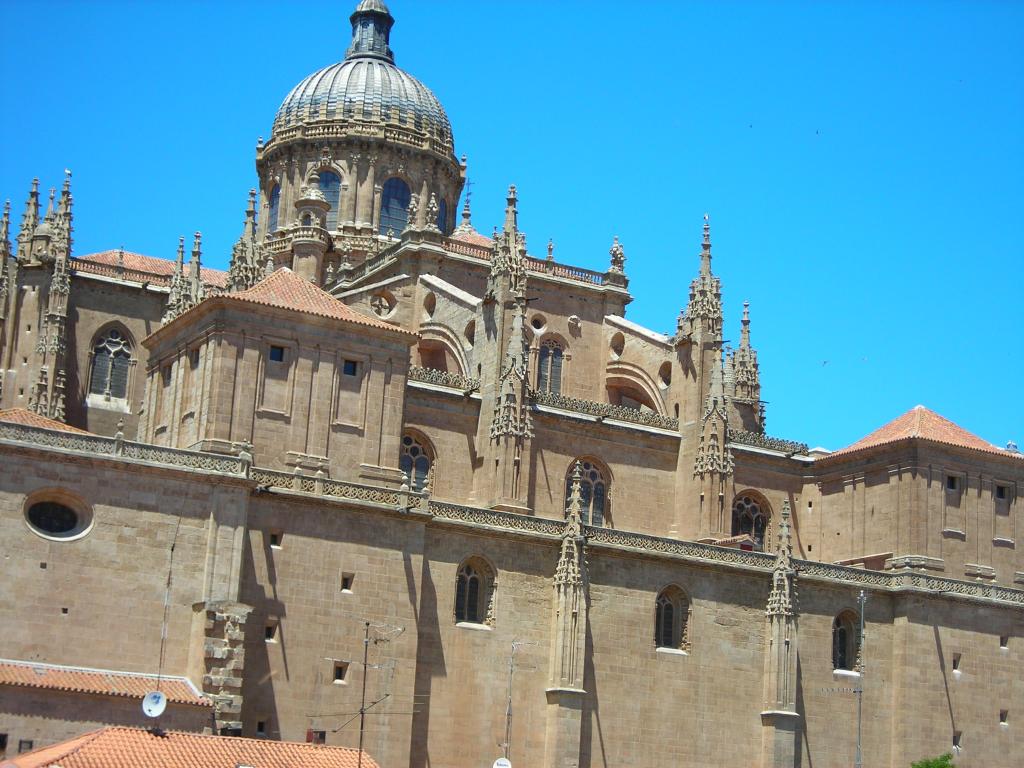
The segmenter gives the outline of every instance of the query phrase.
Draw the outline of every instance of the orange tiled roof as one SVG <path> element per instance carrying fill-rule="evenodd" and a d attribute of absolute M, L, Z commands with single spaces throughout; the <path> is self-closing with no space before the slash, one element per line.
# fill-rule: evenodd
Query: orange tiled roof
<path fill-rule="evenodd" d="M 921 439 L 944 444 L 1008 456 L 1016 455 L 996 447 L 945 418 L 919 404 L 909 411 L 854 443 L 823 458 L 845 455 L 877 446 L 889 444 L 908 439 Z"/>
<path fill-rule="evenodd" d="M 132 673 L 14 660 L 0 659 L 0 685 L 6 685 L 141 699 L 157 687 L 157 675 Z M 211 706 L 211 701 L 200 694 L 187 678 L 175 676 L 163 676 L 160 680 L 160 689 L 171 703 Z"/>
<path fill-rule="evenodd" d="M 359 312 L 351 308 L 307 280 L 303 279 L 286 267 L 280 267 L 269 276 L 248 290 L 236 293 L 220 295 L 222 299 L 246 302 L 284 308 L 320 316 L 338 319 L 366 326 L 409 334 L 409 332 L 397 326 Z"/>
<path fill-rule="evenodd" d="M 68 768 L 175 768 L 182 766 L 198 768 L 235 768 L 240 765 L 264 768 L 354 768 L 360 763 L 358 750 L 341 747 L 234 737 L 215 736 L 171 731 L 157 735 L 139 728 L 106 727 L 67 741 L 20 755 L 2 764 L 2 768 L 46 768 L 50 766 Z M 361 760 L 363 768 L 379 768 L 378 764 L 364 752 Z"/>
<path fill-rule="evenodd" d="M 0 421 L 14 423 L 32 427 L 70 432 L 80 434 L 92 434 L 88 432 L 38 414 L 22 408 L 0 410 Z"/>
<path fill-rule="evenodd" d="M 115 249 L 81 256 L 72 260 L 72 268 L 79 271 L 92 272 L 107 275 L 113 275 L 111 268 L 115 269 L 122 263 L 126 271 L 153 276 L 155 283 L 169 283 L 174 269 L 175 261 L 126 251 L 122 252 Z M 219 270 L 203 267 L 201 273 L 203 283 L 219 288 L 226 288 L 227 272 Z M 186 263 L 185 268 L 187 273 L 188 267 Z"/>
<path fill-rule="evenodd" d="M 471 244 L 490 248 L 493 244 L 493 239 L 481 234 L 475 230 L 464 230 L 456 229 L 450 236 L 451 240 L 463 241 Z"/>

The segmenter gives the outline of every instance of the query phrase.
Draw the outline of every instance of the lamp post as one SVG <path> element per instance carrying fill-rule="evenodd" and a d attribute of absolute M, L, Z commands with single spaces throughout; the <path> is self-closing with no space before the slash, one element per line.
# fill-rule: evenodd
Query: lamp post
<path fill-rule="evenodd" d="M 855 763 L 855 768 L 863 768 L 862 747 L 862 712 L 863 682 L 865 670 L 864 655 L 864 645 L 865 609 L 866 595 L 864 590 L 860 590 L 858 601 L 859 624 L 858 637 L 858 670 L 859 674 L 855 691 L 857 698 L 857 733 Z"/>

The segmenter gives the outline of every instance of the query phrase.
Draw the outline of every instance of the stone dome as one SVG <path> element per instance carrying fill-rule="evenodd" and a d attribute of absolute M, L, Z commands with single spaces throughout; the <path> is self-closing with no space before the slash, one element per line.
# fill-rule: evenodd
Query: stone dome
<path fill-rule="evenodd" d="M 273 136 L 277 138 L 295 128 L 321 123 L 359 124 L 370 123 L 397 127 L 431 138 L 449 152 L 453 152 L 453 141 L 450 123 L 440 101 L 424 84 L 396 66 L 389 44 L 390 29 L 394 21 L 382 0 L 362 0 L 351 17 L 353 38 L 344 60 L 326 67 L 310 75 L 292 89 L 278 110 L 273 125 Z"/>

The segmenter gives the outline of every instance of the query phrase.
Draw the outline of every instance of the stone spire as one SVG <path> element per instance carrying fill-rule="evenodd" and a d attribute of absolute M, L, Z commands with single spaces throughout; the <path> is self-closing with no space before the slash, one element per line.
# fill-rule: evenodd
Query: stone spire
<path fill-rule="evenodd" d="M 680 334 L 692 336 L 695 341 L 712 341 L 721 339 L 722 323 L 721 289 L 720 280 L 712 274 L 711 264 L 712 260 L 709 217 L 705 213 L 699 275 L 691 282 L 688 306 L 681 317 L 678 330 Z"/>
<path fill-rule="evenodd" d="M 702 428 L 694 469 L 694 477 L 703 478 L 708 475 L 717 474 L 724 477 L 732 474 L 734 466 L 733 458 L 728 445 L 728 404 L 724 384 L 724 373 L 720 357 L 712 372 L 710 389 L 706 398 L 701 424 Z"/>
<path fill-rule="evenodd" d="M 778 543 L 772 577 L 772 586 L 766 606 L 766 639 L 764 677 L 764 708 L 762 712 L 762 766 L 769 768 L 791 768 L 797 764 L 800 747 L 800 717 L 796 705 L 797 665 L 798 661 L 798 622 L 796 572 L 792 560 L 792 546 L 790 524 L 790 505 L 788 499 L 783 504 L 779 526 Z"/>
<path fill-rule="evenodd" d="M 162 321 L 165 325 L 186 310 L 185 297 L 187 292 L 184 274 L 184 237 L 182 236 L 179 241 L 175 263 L 170 283 L 170 290 Z"/>
<path fill-rule="evenodd" d="M 517 195 L 515 185 L 509 185 L 503 230 L 495 235 L 494 242 L 495 253 L 492 259 L 490 276 L 488 283 L 488 295 L 494 297 L 498 282 L 507 279 L 507 286 L 512 296 L 522 296 L 525 302 L 525 293 L 527 270 L 526 264 L 527 256 L 525 235 L 517 229 Z"/>
<path fill-rule="evenodd" d="M 26 202 L 17 239 L 17 261 L 24 263 L 31 260 L 31 243 L 34 232 L 39 222 L 39 179 L 34 177 Z"/>
<path fill-rule="evenodd" d="M 471 222 L 471 182 L 467 180 L 466 185 L 466 191 L 461 216 L 461 221 L 452 234 L 476 234 L 476 231 Z"/>
<path fill-rule="evenodd" d="M 60 421 L 65 421 L 66 349 L 66 322 L 68 302 L 71 287 L 70 262 L 73 224 L 72 199 L 70 188 L 70 172 L 67 170 L 59 203 L 54 205 L 55 191 L 51 190 L 50 202 L 45 219 L 46 253 L 40 252 L 52 266 L 44 297 L 45 311 L 35 352 L 39 363 L 38 375 L 30 395 L 29 408 L 38 414 Z M 41 225 L 37 227 L 37 237 L 45 227 Z"/>
<path fill-rule="evenodd" d="M 583 689 L 586 629 L 588 621 L 588 592 L 589 584 L 582 521 L 581 465 L 577 462 L 573 470 L 568 508 L 562 534 L 559 559 L 553 579 L 552 624 L 549 658 L 549 683 L 546 691 L 548 703 L 544 766 L 558 766 L 574 764 L 579 755 L 581 728 L 581 700 L 585 693 Z"/>
<path fill-rule="evenodd" d="M 750 325 L 749 302 L 744 301 L 741 331 L 741 340 L 738 349 L 730 355 L 730 363 L 733 370 L 735 382 L 735 398 L 753 402 L 760 400 L 759 368 L 757 358 L 757 353 L 750 344 Z"/>
<path fill-rule="evenodd" d="M 430 196 L 426 211 L 425 225 L 425 229 L 436 232 L 440 232 L 440 229 L 437 225 L 437 221 L 440 211 L 436 196 L 432 191 Z"/>
<path fill-rule="evenodd" d="M 0 289 L 6 297 L 6 280 L 9 274 L 8 261 L 12 257 L 10 235 L 10 201 L 6 200 L 4 205 L 2 217 L 0 220 Z M 0 318 L 3 318 L 4 304 L 0 301 Z"/>
<path fill-rule="evenodd" d="M 195 306 L 205 298 L 205 288 L 202 281 L 201 268 L 201 233 L 197 230 L 194 235 L 194 242 L 191 257 L 189 276 L 187 286 L 187 301 L 188 305 L 186 309 L 190 309 Z"/>
<path fill-rule="evenodd" d="M 513 310 L 512 324 L 505 355 L 500 374 L 498 391 L 490 431 L 491 440 L 496 440 L 507 437 L 520 441 L 527 438 L 532 438 L 532 422 L 526 399 L 528 388 L 528 370 L 527 365 L 529 349 L 525 328 L 525 300 Z"/>
<path fill-rule="evenodd" d="M 731 518 L 726 514 L 725 499 L 728 478 L 733 474 L 734 466 L 733 456 L 729 447 L 728 402 L 724 384 L 723 363 L 720 352 L 715 352 L 711 366 L 711 379 L 701 419 L 697 425 L 698 442 L 693 467 L 693 478 L 698 481 L 700 534 L 700 539 L 716 539 L 731 535 Z"/>
<path fill-rule="evenodd" d="M 249 289 L 263 278 L 263 259 L 262 248 L 257 240 L 256 203 L 256 189 L 250 189 L 249 196 L 242 233 L 233 247 L 227 282 L 229 292 L 237 292 Z"/>
<path fill-rule="evenodd" d="M 779 524 L 776 557 L 773 573 L 772 589 L 768 600 L 766 614 L 770 617 L 774 615 L 793 616 L 796 611 L 796 574 L 792 560 L 791 513 L 790 503 L 787 498 L 783 503 Z"/>

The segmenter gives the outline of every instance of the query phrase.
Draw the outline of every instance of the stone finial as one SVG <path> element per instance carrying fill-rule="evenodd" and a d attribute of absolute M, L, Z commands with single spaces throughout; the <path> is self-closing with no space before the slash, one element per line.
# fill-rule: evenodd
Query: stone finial
<path fill-rule="evenodd" d="M 792 544 L 790 522 L 791 512 L 789 500 L 785 499 L 780 516 L 779 530 L 775 564 L 773 570 L 773 583 L 767 606 L 767 615 L 793 615 L 795 611 L 796 592 L 795 587 L 795 571 L 792 561 Z"/>
<path fill-rule="evenodd" d="M 264 273 L 265 277 L 269 277 L 273 274 L 275 267 L 273 258 L 272 254 L 268 253 L 266 261 L 264 267 Z"/>
<path fill-rule="evenodd" d="M 741 347 L 750 347 L 750 335 L 749 328 L 750 324 L 749 301 L 744 301 L 743 306 L 743 314 L 741 324 Z"/>
<path fill-rule="evenodd" d="M 554 261 L 553 253 L 554 249 L 553 239 L 549 239 L 547 246 L 547 261 L 550 262 Z"/>
<path fill-rule="evenodd" d="M 509 232 L 518 231 L 517 216 L 517 193 L 516 186 L 513 184 L 508 187 L 506 212 L 505 216 L 504 231 Z"/>
<path fill-rule="evenodd" d="M 611 257 L 610 266 L 610 271 L 617 273 L 623 273 L 625 260 L 624 248 L 619 241 L 617 236 L 614 236 L 612 245 L 609 252 Z"/>
<path fill-rule="evenodd" d="M 426 211 L 426 217 L 425 228 L 432 231 L 440 231 L 437 222 L 440 210 L 435 194 L 431 193 Z"/>
<path fill-rule="evenodd" d="M 415 229 L 418 225 L 419 203 L 420 203 L 418 195 L 414 193 L 410 196 L 410 200 L 407 212 L 408 214 L 408 221 L 404 231 L 406 230 Z"/>
<path fill-rule="evenodd" d="M 582 492 L 582 463 L 578 461 L 574 465 L 571 478 L 570 489 L 570 495 L 567 507 L 566 518 L 569 523 L 578 529 L 582 522 L 583 509 Z"/>

